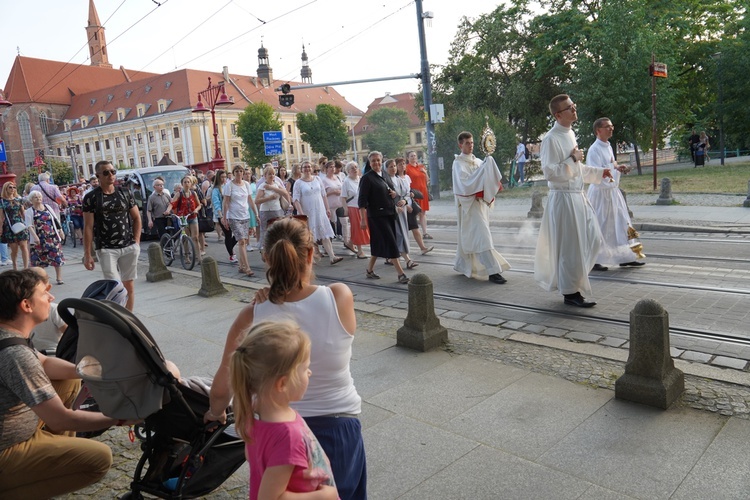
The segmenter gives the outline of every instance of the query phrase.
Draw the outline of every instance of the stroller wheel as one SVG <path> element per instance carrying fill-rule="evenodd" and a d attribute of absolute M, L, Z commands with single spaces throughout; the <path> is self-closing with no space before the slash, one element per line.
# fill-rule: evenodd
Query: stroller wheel
<path fill-rule="evenodd" d="M 146 430 L 144 425 L 143 424 L 139 424 L 134 426 L 134 432 L 136 437 L 140 440 L 146 440 L 147 436 Z"/>

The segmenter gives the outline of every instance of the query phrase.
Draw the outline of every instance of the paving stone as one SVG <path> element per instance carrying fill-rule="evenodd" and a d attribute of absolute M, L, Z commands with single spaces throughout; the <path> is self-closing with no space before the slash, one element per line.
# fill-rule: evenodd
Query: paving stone
<path fill-rule="evenodd" d="M 525 331 L 538 334 L 542 333 L 545 330 L 545 326 L 536 324 L 528 324 L 522 329 Z"/>
<path fill-rule="evenodd" d="M 390 300 L 385 300 L 380 302 L 379 305 L 383 306 L 384 307 L 392 307 L 398 304 L 401 304 L 402 302 L 397 300 L 389 299 Z"/>
<path fill-rule="evenodd" d="M 710 364 L 739 370 L 744 370 L 747 365 L 747 361 L 745 360 L 730 357 L 722 356 L 716 356 Z"/>
<path fill-rule="evenodd" d="M 623 346 L 627 341 L 627 340 L 614 337 L 604 337 L 599 343 L 602 345 L 619 348 Z"/>
<path fill-rule="evenodd" d="M 436 308 L 434 310 L 436 315 L 439 316 L 440 316 L 449 310 L 446 309 Z"/>
<path fill-rule="evenodd" d="M 503 324 L 505 328 L 517 330 L 521 330 L 526 324 L 526 323 L 518 321 L 509 321 Z"/>
<path fill-rule="evenodd" d="M 541 333 L 541 334 L 549 336 L 559 337 L 563 337 L 567 332 L 568 334 L 568 330 L 556 328 L 546 328 Z"/>
<path fill-rule="evenodd" d="M 492 317 L 486 317 L 478 321 L 481 323 L 493 326 L 498 326 L 504 323 L 506 321 L 501 319 Z"/>
<path fill-rule="evenodd" d="M 474 313 L 466 315 L 463 319 L 464 321 L 475 322 L 477 322 L 486 316 L 484 314 Z"/>
<path fill-rule="evenodd" d="M 684 349 L 679 349 L 674 347 L 670 347 L 670 353 L 671 357 L 675 358 L 679 358 L 685 351 Z"/>
<path fill-rule="evenodd" d="M 440 315 L 440 316 L 451 319 L 462 319 L 468 314 L 458 311 L 448 311 L 444 313 Z"/>
<path fill-rule="evenodd" d="M 703 363 L 708 363 L 712 356 L 713 355 L 700 352 L 692 351 L 686 351 L 681 355 L 682 359 L 689 361 L 693 361 Z"/>
<path fill-rule="evenodd" d="M 565 337 L 572 340 L 583 342 L 588 342 L 595 343 L 602 339 L 602 336 L 584 332 L 577 331 L 573 331 L 568 333 Z"/>

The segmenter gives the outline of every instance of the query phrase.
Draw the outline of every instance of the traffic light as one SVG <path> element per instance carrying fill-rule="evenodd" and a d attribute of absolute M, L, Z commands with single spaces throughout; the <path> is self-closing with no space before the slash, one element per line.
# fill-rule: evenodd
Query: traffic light
<path fill-rule="evenodd" d="M 291 107 L 294 103 L 294 95 L 290 94 L 291 88 L 290 84 L 283 84 L 281 87 L 282 95 L 279 95 L 279 105 L 286 107 Z"/>

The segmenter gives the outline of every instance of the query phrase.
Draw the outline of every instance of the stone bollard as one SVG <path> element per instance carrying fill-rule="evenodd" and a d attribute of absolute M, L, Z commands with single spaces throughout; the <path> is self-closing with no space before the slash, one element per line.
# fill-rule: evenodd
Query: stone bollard
<path fill-rule="evenodd" d="M 659 197 L 656 202 L 656 205 L 671 205 L 674 200 L 672 196 L 671 185 L 671 179 L 664 177 L 661 181 L 661 188 Z"/>
<path fill-rule="evenodd" d="M 542 205 L 543 197 L 542 193 L 535 189 L 532 193 L 532 205 L 530 210 L 527 214 L 527 218 L 542 218 L 544 212 L 543 203 Z"/>
<path fill-rule="evenodd" d="M 684 373 L 675 367 L 670 351 L 668 314 L 659 303 L 651 299 L 640 300 L 630 313 L 630 351 L 624 374 L 615 382 L 615 394 L 616 398 L 635 402 L 664 409 L 668 408 L 684 392 Z"/>
<path fill-rule="evenodd" d="M 146 274 L 147 281 L 151 282 L 155 282 L 172 279 L 172 273 L 166 266 L 164 262 L 162 250 L 159 243 L 151 243 L 148 248 L 149 271 Z"/>
<path fill-rule="evenodd" d="M 215 259 L 209 256 L 207 256 L 202 259 L 201 268 L 201 276 L 202 280 L 201 287 L 198 293 L 201 296 L 206 297 L 210 297 L 228 292 L 221 282 L 218 270 L 218 265 Z"/>
<path fill-rule="evenodd" d="M 629 206 L 627 202 L 627 195 L 625 191 L 620 188 L 619 189 L 625 202 L 628 212 L 629 217 L 632 219 L 633 219 L 633 213 Z"/>
<path fill-rule="evenodd" d="M 402 327 L 397 330 L 397 345 L 424 352 L 428 350 L 439 346 L 448 339 L 447 329 L 442 326 L 434 311 L 433 283 L 427 275 L 420 273 L 413 276 L 408 286 L 408 303 L 407 316 Z"/>
<path fill-rule="evenodd" d="M 743 207 L 750 207 L 750 181 L 748 181 L 748 195 L 746 199 L 745 199 L 743 203 Z"/>

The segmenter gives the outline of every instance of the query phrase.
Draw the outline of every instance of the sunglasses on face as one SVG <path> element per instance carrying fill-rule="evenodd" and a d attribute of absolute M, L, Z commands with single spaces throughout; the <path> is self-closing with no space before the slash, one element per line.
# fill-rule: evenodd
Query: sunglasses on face
<path fill-rule="evenodd" d="M 100 173 L 101 176 L 115 176 L 116 174 L 116 170 L 112 169 L 105 169 L 107 170 L 102 170 Z"/>

